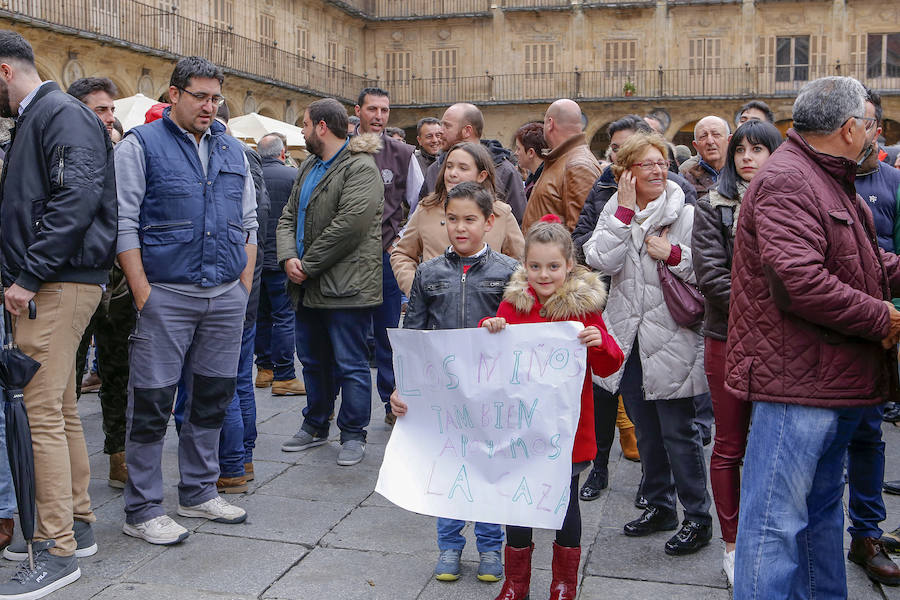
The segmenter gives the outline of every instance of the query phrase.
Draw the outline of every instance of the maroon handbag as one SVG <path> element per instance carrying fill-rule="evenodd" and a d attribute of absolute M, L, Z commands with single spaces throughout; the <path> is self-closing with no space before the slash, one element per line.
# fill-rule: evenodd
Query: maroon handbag
<path fill-rule="evenodd" d="M 662 261 L 657 261 L 657 272 L 664 299 L 671 316 L 677 325 L 693 329 L 700 325 L 703 319 L 705 310 L 705 304 L 703 296 L 697 288 L 674 275 Z"/>

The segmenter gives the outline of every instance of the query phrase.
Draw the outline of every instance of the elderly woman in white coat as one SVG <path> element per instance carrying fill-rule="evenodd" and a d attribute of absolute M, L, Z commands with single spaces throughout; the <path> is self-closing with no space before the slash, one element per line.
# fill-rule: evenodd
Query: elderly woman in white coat
<path fill-rule="evenodd" d="M 595 382 L 610 395 L 609 402 L 621 393 L 630 419 L 634 422 L 644 475 L 642 493 L 648 503 L 641 517 L 624 525 L 625 534 L 634 537 L 678 529 L 675 492 L 685 511 L 680 530 L 664 544 L 667 555 L 690 555 L 709 543 L 712 535 L 711 503 L 706 484 L 706 470 L 700 433 L 695 426 L 694 396 L 708 392 L 703 359 L 703 339 L 699 333 L 676 324 L 667 308 L 656 267 L 661 260 L 676 277 L 694 283 L 690 246 L 693 224 L 693 207 L 685 204 L 684 194 L 678 185 L 667 181 L 667 147 L 664 139 L 656 134 L 637 133 L 627 140 L 620 149 L 613 170 L 618 182 L 618 192 L 609 200 L 600 216 L 594 232 L 584 248 L 587 263 L 612 279 L 603 319 L 628 358 L 624 366 L 615 374 Z"/>

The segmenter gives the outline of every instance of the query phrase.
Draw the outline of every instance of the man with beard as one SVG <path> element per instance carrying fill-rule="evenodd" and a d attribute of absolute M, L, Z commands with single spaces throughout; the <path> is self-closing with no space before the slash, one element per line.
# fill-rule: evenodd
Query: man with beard
<path fill-rule="evenodd" d="M 526 203 L 523 178 L 510 160 L 512 153 L 504 148 L 497 140 L 481 139 L 484 127 L 484 118 L 482 113 L 475 105 L 467 103 L 459 103 L 451 106 L 444 112 L 441 121 L 441 154 L 425 173 L 425 180 L 420 192 L 420 198 L 433 192 L 441 166 L 448 150 L 458 143 L 467 142 L 480 143 L 488 149 L 493 158 L 496 171 L 494 184 L 499 198 L 509 204 L 517 220 L 521 225 Z"/>
<path fill-rule="evenodd" d="M 307 391 L 307 404 L 301 429 L 281 447 L 284 452 L 295 452 L 325 444 L 338 389 L 342 397 L 337 423 L 340 433 L 341 449 L 337 457 L 337 465 L 348 466 L 359 463 L 364 457 L 367 426 L 371 415 L 371 380 L 366 341 L 371 329 L 374 309 L 382 303 L 382 221 L 384 186 L 373 156 L 381 147 L 380 135 L 363 134 L 348 138 L 348 119 L 344 107 L 332 97 L 310 103 L 303 116 L 303 133 L 310 156 L 301 164 L 298 177 L 276 228 L 278 261 L 289 277 L 288 291 L 295 308 L 295 338 Z"/>
<path fill-rule="evenodd" d="M 81 378 L 91 338 L 95 339 L 98 371 L 100 388 L 99 392 L 105 437 L 103 450 L 109 457 L 109 470 L 108 483 L 112 488 L 123 489 L 127 478 L 124 450 L 126 430 L 125 411 L 127 403 L 128 363 L 128 337 L 134 325 L 135 315 L 132 296 L 120 268 L 116 264 L 110 272 L 110 284 L 105 291 L 104 297 L 93 316 L 85 332 L 76 357 L 76 396 L 80 397 L 84 384 Z M 116 119 L 114 115 L 114 99 L 118 92 L 112 81 L 106 78 L 91 77 L 78 79 L 70 85 L 67 92 L 85 104 L 101 119 L 112 139 Z"/>
<path fill-rule="evenodd" d="M 699 199 L 707 194 L 710 188 L 714 187 L 726 159 L 726 152 L 730 131 L 728 124 L 724 119 L 716 116 L 706 116 L 698 121 L 694 129 L 694 140 L 692 144 L 699 154 L 684 162 L 679 169 L 681 175 L 693 185 Z"/>
<path fill-rule="evenodd" d="M 423 179 L 418 160 L 413 155 L 414 147 L 384 134 L 390 111 L 390 102 L 388 94 L 385 90 L 375 87 L 362 89 L 355 110 L 360 120 L 358 133 L 364 134 L 371 133 L 380 136 L 381 148 L 375 155 L 376 165 L 380 172 L 384 187 L 383 213 L 381 230 L 382 240 L 382 304 L 373 311 L 374 352 L 377 372 L 376 385 L 380 397 L 385 407 L 385 423 L 392 427 L 397 418 L 391 413 L 389 399 L 395 387 L 391 348 L 387 333 L 388 329 L 398 327 L 401 307 L 402 295 L 390 264 L 390 252 L 404 219 L 404 204 L 411 213 L 415 208 Z"/>
<path fill-rule="evenodd" d="M 35 468 L 36 524 L 34 540 L 34 566 L 24 560 L 12 580 L 0 586 L 0 598 L 40 598 L 80 578 L 77 556 L 89 556 L 97 551 L 90 525 L 95 519 L 88 493 L 90 474 L 87 449 L 75 401 L 75 355 L 83 333 L 99 302 L 114 255 L 116 232 L 115 174 L 112 145 L 103 124 L 91 110 L 50 81 L 42 82 L 37 72 L 32 47 L 18 33 L 0 30 L 0 116 L 18 118 L 0 180 L 0 249 L 6 308 L 14 317 L 15 338 L 21 350 L 42 364 L 24 391 L 24 401 L 30 421 Z M 36 306 L 36 319 L 29 319 L 29 302 Z"/>
<path fill-rule="evenodd" d="M 171 76 L 169 94 L 172 104 L 163 111 L 162 118 L 130 130 L 116 150 L 119 214 L 118 257 L 132 291 L 138 315 L 131 341 L 126 450 L 128 481 L 125 490 L 125 533 L 153 544 L 168 545 L 184 541 L 189 531 L 167 516 L 163 504 L 162 453 L 167 424 L 182 369 L 186 395 L 179 438 L 179 516 L 207 518 L 222 523 L 241 523 L 247 512 L 222 500 L 215 485 L 220 475 L 217 448 L 226 409 L 234 397 L 244 318 L 253 277 L 256 254 L 256 193 L 242 144 L 225 132 L 225 125 L 215 120 L 217 108 L 225 102 L 220 90 L 224 78 L 220 69 L 204 58 L 188 57 L 179 60 Z"/>

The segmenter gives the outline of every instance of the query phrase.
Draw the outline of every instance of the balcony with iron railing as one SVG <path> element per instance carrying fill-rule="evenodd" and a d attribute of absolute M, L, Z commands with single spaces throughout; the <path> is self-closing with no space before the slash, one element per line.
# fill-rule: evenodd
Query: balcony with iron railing
<path fill-rule="evenodd" d="M 565 97 L 586 101 L 734 98 L 792 96 L 808 80 L 827 75 L 848 75 L 856 77 L 876 90 L 896 95 L 900 89 L 900 68 L 879 64 L 877 70 L 861 65 L 801 65 L 760 68 L 748 65 L 730 68 L 626 70 L 484 75 L 452 78 L 388 80 L 366 78 L 233 33 L 133 0 L 98 3 L 93 0 L 0 0 L 0 16 L 69 34 L 82 36 L 169 58 L 188 55 L 204 56 L 237 75 L 320 96 L 332 96 L 352 103 L 360 89 L 369 85 L 379 85 L 389 89 L 394 107 L 440 106 L 463 101 L 485 104 L 542 103 Z"/>
<path fill-rule="evenodd" d="M 360 76 L 233 33 L 135 0 L 118 0 L 100 3 L 90 0 L 1 0 L 0 16 L 54 29 L 61 32 L 102 40 L 145 52 L 171 58 L 190 55 L 205 56 L 231 73 L 321 95 L 332 96 L 346 100 L 354 99 L 366 81 Z"/>

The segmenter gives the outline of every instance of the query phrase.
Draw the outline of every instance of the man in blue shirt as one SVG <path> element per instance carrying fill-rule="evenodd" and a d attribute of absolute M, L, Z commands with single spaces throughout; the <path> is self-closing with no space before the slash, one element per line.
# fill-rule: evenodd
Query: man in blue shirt
<path fill-rule="evenodd" d="M 338 101 L 328 98 L 311 103 L 304 115 L 304 136 L 311 155 L 301 164 L 297 181 L 276 228 L 278 261 L 289 278 L 288 290 L 295 308 L 295 337 L 307 392 L 307 404 L 301 429 L 281 447 L 284 452 L 300 451 L 326 443 L 337 392 L 342 396 L 337 421 L 342 445 L 336 463 L 345 466 L 355 465 L 364 458 L 366 431 L 371 415 L 372 385 L 366 341 L 371 328 L 373 310 L 382 304 L 382 263 L 381 228 L 384 186 L 373 156 L 382 146 L 378 135 L 364 134 L 348 138 L 347 112 Z"/>

